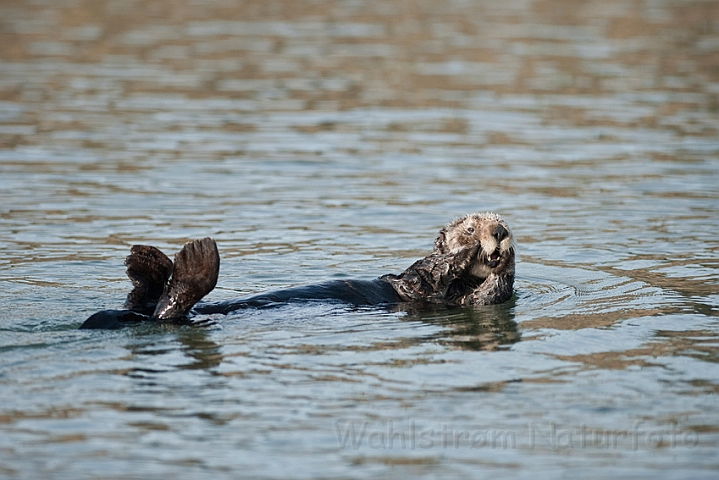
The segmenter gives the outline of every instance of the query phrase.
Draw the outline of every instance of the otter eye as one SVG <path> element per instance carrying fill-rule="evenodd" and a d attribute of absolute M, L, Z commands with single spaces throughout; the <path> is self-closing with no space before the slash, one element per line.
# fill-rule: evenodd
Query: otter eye
<path fill-rule="evenodd" d="M 475 232 L 475 229 L 473 227 L 469 227 L 467 230 L 467 232 L 471 234 Z"/>

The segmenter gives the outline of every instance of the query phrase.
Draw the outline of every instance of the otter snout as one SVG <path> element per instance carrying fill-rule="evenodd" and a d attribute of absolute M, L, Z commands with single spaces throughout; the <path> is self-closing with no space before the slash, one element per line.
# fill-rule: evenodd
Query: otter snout
<path fill-rule="evenodd" d="M 497 267 L 500 262 L 502 253 L 506 251 L 509 247 L 509 243 L 511 243 L 511 239 L 507 240 L 511 234 L 504 225 L 498 223 L 489 231 L 490 235 L 487 235 L 480 240 L 481 245 L 480 258 L 488 267 L 493 268 Z"/>
<path fill-rule="evenodd" d="M 497 224 L 493 230 L 492 234 L 495 239 L 499 242 L 500 242 L 506 238 L 509 234 L 508 230 L 502 225 L 501 224 Z"/>

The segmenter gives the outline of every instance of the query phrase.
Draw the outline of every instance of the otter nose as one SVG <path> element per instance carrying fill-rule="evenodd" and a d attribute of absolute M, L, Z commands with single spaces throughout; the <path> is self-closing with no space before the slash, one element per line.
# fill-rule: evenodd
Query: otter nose
<path fill-rule="evenodd" d="M 500 242 L 509 235 L 508 231 L 505 227 L 500 224 L 498 224 L 494 229 L 492 235 L 496 238 L 498 242 Z"/>

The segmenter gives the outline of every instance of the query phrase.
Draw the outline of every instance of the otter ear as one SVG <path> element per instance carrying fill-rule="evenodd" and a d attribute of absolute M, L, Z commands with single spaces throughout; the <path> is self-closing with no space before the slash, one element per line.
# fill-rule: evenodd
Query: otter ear
<path fill-rule="evenodd" d="M 434 250 L 439 253 L 443 254 L 447 253 L 448 248 L 446 240 L 446 235 L 447 231 L 446 228 L 442 228 L 439 233 L 437 238 L 434 243 Z"/>

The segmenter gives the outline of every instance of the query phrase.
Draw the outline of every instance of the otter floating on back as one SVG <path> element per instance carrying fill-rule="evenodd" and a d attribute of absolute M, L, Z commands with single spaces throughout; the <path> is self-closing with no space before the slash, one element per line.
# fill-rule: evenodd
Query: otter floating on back
<path fill-rule="evenodd" d="M 79 327 L 85 329 L 115 329 L 130 323 L 142 321 L 175 322 L 185 321 L 189 314 L 225 314 L 242 309 L 305 300 L 333 300 L 355 305 L 388 305 L 407 302 L 453 305 L 485 305 L 503 303 L 512 297 L 515 268 L 515 249 L 513 236 L 506 222 L 494 213 L 475 213 L 459 218 L 441 229 L 430 254 L 416 262 L 399 275 L 385 275 L 374 280 L 338 280 L 312 285 L 289 288 L 246 298 L 216 303 L 197 303 L 215 287 L 219 272 L 219 255 L 215 241 L 209 238 L 188 242 L 172 261 L 158 249 L 151 246 L 135 245 L 126 259 L 127 273 L 134 287 L 126 299 L 125 310 L 103 310 L 90 317 Z"/>

